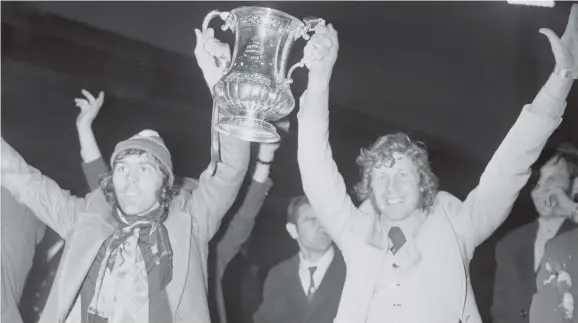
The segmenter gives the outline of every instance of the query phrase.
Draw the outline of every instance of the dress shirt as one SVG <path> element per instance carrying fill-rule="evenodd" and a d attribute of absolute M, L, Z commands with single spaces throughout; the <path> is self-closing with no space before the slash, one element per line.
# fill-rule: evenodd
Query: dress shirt
<path fill-rule="evenodd" d="M 315 290 L 317 290 L 323 279 L 334 257 L 335 252 L 332 246 L 328 250 L 316 263 L 312 263 L 304 259 L 302 252 L 300 254 L 299 273 L 299 277 L 305 294 L 308 293 L 311 282 L 311 276 L 309 268 L 312 267 L 317 267 L 313 275 Z"/>
<path fill-rule="evenodd" d="M 565 217 L 560 217 L 546 218 L 540 217 L 538 220 L 538 229 L 534 246 L 534 270 L 537 271 L 540 265 L 542 258 L 544 254 L 544 249 L 547 242 L 555 236 L 562 225 L 566 219 Z"/>

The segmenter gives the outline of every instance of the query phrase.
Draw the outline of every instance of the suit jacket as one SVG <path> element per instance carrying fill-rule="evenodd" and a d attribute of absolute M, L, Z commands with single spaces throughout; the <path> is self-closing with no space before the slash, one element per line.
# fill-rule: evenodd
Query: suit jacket
<path fill-rule="evenodd" d="M 334 258 L 313 297 L 310 304 L 302 287 L 298 272 L 299 268 L 299 254 L 279 264 L 271 269 L 265 282 L 263 297 L 264 300 L 259 309 L 254 315 L 254 323 L 331 323 L 336 314 L 346 274 L 346 267 L 341 253 L 336 250 Z"/>
<path fill-rule="evenodd" d="M 536 280 L 537 293 L 533 296 L 530 313 L 530 323 L 578 323 L 578 310 L 576 307 L 578 304 L 578 228 L 559 235 L 547 242 L 544 257 L 541 263 Z M 567 291 L 573 300 L 573 311 L 565 312 L 564 308 L 560 306 L 563 302 L 564 295 Z M 569 275 L 571 280 L 571 287 L 565 282 L 559 282 L 555 279 L 550 279 L 554 276 L 564 277 L 562 271 Z"/>
<path fill-rule="evenodd" d="M 12 147 L 2 140 L 1 162 L 2 184 L 22 203 L 26 205 L 44 222 L 66 240 L 61 262 L 48 301 L 40 319 L 41 323 L 81 322 L 79 290 L 83 281 L 102 244 L 115 231 L 115 221 L 111 215 L 112 207 L 105 199 L 101 189 L 95 190 L 84 198 L 74 197 L 67 191 L 63 190 L 53 181 L 28 164 Z M 219 164 L 215 175 L 208 169 L 201 174 L 198 188 L 191 193 L 183 191 L 173 200 L 165 225 L 169 233 L 169 238 L 173 252 L 173 278 L 166 288 L 170 308 L 173 315 L 173 322 L 190 322 L 209 323 L 210 319 L 207 301 L 207 265 L 208 243 L 218 228 L 223 216 L 234 202 L 246 172 L 249 160 L 249 143 L 225 136 L 221 136 L 222 160 Z"/>
<path fill-rule="evenodd" d="M 317 215 L 343 253 L 347 268 L 347 276 L 335 323 L 365 323 L 377 310 L 389 313 L 381 322 L 400 320 L 413 322 L 446 323 L 460 322 L 481 323 L 469 276 L 469 265 L 476 247 L 490 236 L 503 222 L 509 214 L 518 195 L 530 176 L 530 167 L 537 159 L 551 134 L 561 122 L 560 114 L 566 102 L 553 99 L 541 91 L 531 106 L 525 107 L 488 164 L 476 188 L 462 201 L 447 192 L 439 192 L 432 210 L 422 225 L 416 244 L 423 257 L 422 262 L 417 264 L 411 279 L 399 277 L 397 264 L 393 263 L 391 254 L 388 250 L 388 240 L 382 229 L 381 216 L 372 213 L 370 202 L 366 208 L 370 213 L 357 208 L 347 193 L 346 186 L 332 157 L 332 152 L 329 142 L 329 127 L 328 90 L 313 92 L 305 91 L 301 98 L 300 110 L 298 114 L 299 127 L 298 138 L 298 159 L 304 191 Z M 392 286 L 384 291 L 390 300 L 378 304 L 373 302 L 377 286 Z M 389 280 L 388 285 L 381 285 L 384 280 Z"/>
<path fill-rule="evenodd" d="M 494 286 L 493 303 L 491 309 L 492 317 L 494 323 L 529 323 L 530 306 L 533 296 L 536 291 L 536 274 L 534 270 L 534 246 L 539 225 L 537 220 L 516 229 L 503 238 L 497 245 L 495 255 L 497 265 Z M 556 235 L 557 236 L 578 226 L 570 220 L 566 220 L 561 226 Z"/>

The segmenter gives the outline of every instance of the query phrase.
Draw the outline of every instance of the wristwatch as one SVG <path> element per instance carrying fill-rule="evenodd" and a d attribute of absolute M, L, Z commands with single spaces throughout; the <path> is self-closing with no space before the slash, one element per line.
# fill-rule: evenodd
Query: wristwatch
<path fill-rule="evenodd" d="M 271 165 L 272 163 L 272 161 L 264 161 L 259 158 L 257 158 L 257 163 L 264 165 Z"/>
<path fill-rule="evenodd" d="M 554 69 L 553 74 L 566 78 L 573 79 L 578 79 L 578 75 L 570 70 L 563 69 L 559 67 L 556 65 Z"/>

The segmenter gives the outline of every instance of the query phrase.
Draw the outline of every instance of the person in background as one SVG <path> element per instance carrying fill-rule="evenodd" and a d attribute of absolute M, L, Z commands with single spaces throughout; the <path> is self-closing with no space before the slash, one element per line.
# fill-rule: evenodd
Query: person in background
<path fill-rule="evenodd" d="M 16 200 L 9 190 L 2 187 L 1 194 L 1 296 L 1 306 L 0 310 L 2 322 L 22 323 L 23 319 L 19 311 L 19 305 L 28 275 L 32 267 L 37 244 L 43 239 L 47 227 L 36 217 L 31 209 Z"/>
<path fill-rule="evenodd" d="M 551 323 L 578 323 L 578 311 L 576 307 L 578 300 L 578 226 L 573 229 L 558 235 L 546 243 L 544 254 L 536 276 L 536 292 L 533 296 L 531 304 L 529 322 L 534 323 L 546 322 Z M 559 209 L 559 213 L 564 214 L 574 223 L 578 223 L 578 177 L 576 177 L 570 189 L 556 189 L 552 194 L 552 208 Z"/>
<path fill-rule="evenodd" d="M 215 175 L 208 168 L 201 174 L 198 187 L 192 193 L 172 190 L 174 179 L 171 155 L 160 136 L 155 131 L 145 130 L 117 144 L 110 160 L 111 172 L 101 179 L 101 187 L 82 198 L 73 196 L 27 163 L 11 146 L 2 139 L 1 166 L 2 186 L 8 189 L 18 201 L 26 205 L 44 222 L 66 240 L 61 262 L 40 322 L 103 322 L 110 321 L 127 323 L 166 322 L 189 322 L 210 323 L 207 300 L 207 265 L 208 243 L 219 227 L 222 218 L 234 202 L 244 178 L 249 162 L 249 143 L 227 136 L 220 136 L 222 161 L 218 163 Z M 219 48 L 207 46 L 216 42 L 211 30 L 197 36 L 195 56 L 210 89 L 222 74 L 225 65 L 216 62 L 212 56 L 230 57 L 230 52 L 208 52 Z"/>
<path fill-rule="evenodd" d="M 571 182 L 578 177 L 578 149 L 568 144 L 563 144 L 553 151 L 546 150 L 538 164 L 535 173 L 540 177 L 531 193 L 532 200 L 538 215 L 537 219 L 511 232 L 500 241 L 496 247 L 496 272 L 494 286 L 493 304 L 491 310 L 494 323 L 507 323 L 511 322 L 528 323 L 532 298 L 536 290 L 536 283 L 537 273 L 544 254 L 545 245 L 551 239 L 578 227 L 576 223 L 569 218 L 571 210 L 565 210 L 554 203 L 552 193 L 559 189 L 563 190 L 567 195 L 571 188 Z"/>
<path fill-rule="evenodd" d="M 337 32 L 330 26 L 317 26 L 316 31 L 305 47 L 304 60 L 309 70 L 307 89 L 302 96 L 298 118 L 298 159 L 304 191 L 320 221 L 342 252 L 347 266 L 347 275 L 335 323 L 416 322 L 440 323 L 457 322 L 482 323 L 470 281 L 469 267 L 475 248 L 489 237 L 506 219 L 519 193 L 530 177 L 530 168 L 538 158 L 548 139 L 561 122 L 566 105 L 565 101 L 578 74 L 578 5 L 573 5 L 568 26 L 560 41 L 551 30 L 541 30 L 550 41 L 556 64 L 551 76 L 530 105 L 525 106 L 485 169 L 476 188 L 463 201 L 438 189 L 438 180 L 431 170 L 426 149 L 402 133 L 383 135 L 368 149 L 363 149 L 357 160 L 363 178 L 356 190 L 363 205 L 357 208 L 347 193 L 345 183 L 336 166 L 329 143 L 329 85 L 338 50 Z"/>
<path fill-rule="evenodd" d="M 254 323 L 266 323 L 270 322 L 283 323 L 332 323 L 338 308 L 346 273 L 345 263 L 340 252 L 334 248 L 332 240 L 319 221 L 313 209 L 305 196 L 300 196 L 293 199 L 288 207 L 286 228 L 288 233 L 298 244 L 299 252 L 293 257 L 279 264 L 271 269 L 266 279 L 263 294 L 263 302 L 254 316 Z"/>

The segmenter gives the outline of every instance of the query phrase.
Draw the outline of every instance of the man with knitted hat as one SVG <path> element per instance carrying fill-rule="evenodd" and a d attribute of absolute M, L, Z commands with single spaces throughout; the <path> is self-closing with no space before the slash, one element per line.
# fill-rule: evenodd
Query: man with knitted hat
<path fill-rule="evenodd" d="M 172 190 L 174 179 L 171 156 L 162 139 L 155 131 L 145 130 L 128 139 L 117 144 L 110 162 L 112 171 L 101 179 L 101 187 L 83 198 L 73 196 L 27 163 L 11 146 L 2 140 L 1 164 L 2 184 L 20 202 L 27 206 L 44 222 L 67 241 L 53 287 L 39 322 L 93 323 L 108 322 L 128 323 L 157 322 L 210 322 L 207 301 L 207 264 L 208 242 L 219 227 L 222 218 L 234 201 L 243 180 L 249 162 L 249 143 L 220 135 L 221 159 L 214 176 L 208 168 L 200 175 L 198 188 L 192 192 Z M 211 56 L 230 56 L 227 46 L 219 44 L 210 33 L 198 34 L 195 55 L 210 89 L 223 72 Z"/>

